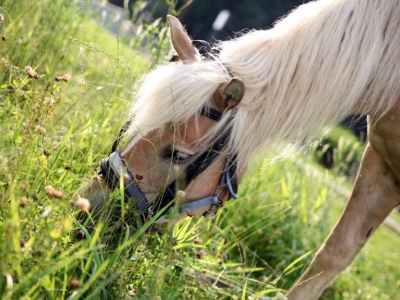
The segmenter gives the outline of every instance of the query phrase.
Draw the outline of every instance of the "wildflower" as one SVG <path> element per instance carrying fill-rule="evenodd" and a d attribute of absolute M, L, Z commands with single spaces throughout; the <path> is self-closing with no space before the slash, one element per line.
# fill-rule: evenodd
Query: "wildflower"
<path fill-rule="evenodd" d="M 90 205 L 90 203 L 88 199 L 84 198 L 82 198 L 78 199 L 75 203 L 75 206 L 85 212 L 89 211 Z"/>
<path fill-rule="evenodd" d="M 35 132 L 36 132 L 43 135 L 46 133 L 46 128 L 43 127 L 39 125 L 35 126 L 35 130 L 34 128 Z"/>
<path fill-rule="evenodd" d="M 199 250 L 196 254 L 197 258 L 199 259 L 203 259 L 206 255 L 206 254 L 203 250 Z"/>
<path fill-rule="evenodd" d="M 36 71 L 34 71 L 32 67 L 28 66 L 27 66 L 24 68 L 30 78 L 38 79 L 39 77 L 39 76 Z"/>

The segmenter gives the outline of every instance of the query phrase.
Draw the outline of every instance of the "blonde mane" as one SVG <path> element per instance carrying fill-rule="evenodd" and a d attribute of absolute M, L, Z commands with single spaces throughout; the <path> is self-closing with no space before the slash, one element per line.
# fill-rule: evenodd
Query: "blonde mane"
<path fill-rule="evenodd" d="M 169 64 L 156 69 L 146 77 L 139 91 L 136 105 L 132 111 L 136 118 L 130 132 L 146 132 L 170 121 L 182 121 L 197 113 L 203 104 L 211 100 L 212 95 L 220 84 L 229 81 L 229 75 L 221 66 L 220 61 L 245 83 L 246 93 L 235 118 L 230 141 L 230 148 L 237 153 L 239 168 L 244 168 L 254 152 L 264 145 L 278 140 L 287 139 L 292 141 L 301 140 L 309 133 L 319 129 L 328 122 L 336 122 L 349 113 L 381 114 L 390 109 L 400 96 L 400 2 L 392 0 L 321 0 L 300 6 L 269 30 L 253 31 L 233 40 L 222 42 L 217 46 L 220 50 L 219 60 L 193 63 L 186 65 Z"/>

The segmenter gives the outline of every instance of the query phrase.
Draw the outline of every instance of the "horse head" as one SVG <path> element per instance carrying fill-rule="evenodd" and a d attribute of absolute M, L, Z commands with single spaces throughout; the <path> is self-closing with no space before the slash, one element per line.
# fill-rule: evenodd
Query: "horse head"
<path fill-rule="evenodd" d="M 234 119 L 236 108 L 244 96 L 245 88 L 241 79 L 232 76 L 224 65 L 213 55 L 209 46 L 202 42 L 206 49 L 198 50 L 194 45 L 197 41 L 192 41 L 177 18 L 168 16 L 172 46 L 177 53 L 168 64 L 157 68 L 145 77 L 137 92 L 137 98 L 129 119 L 123 130 L 122 148 L 113 149 L 109 157 L 102 161 L 97 178 L 93 179 L 78 191 L 79 196 L 88 198 L 91 203 L 92 211 L 100 211 L 110 199 L 113 190 L 123 186 L 125 202 L 133 202 L 136 209 L 146 210 L 150 207 L 162 207 L 179 198 L 179 204 L 190 202 L 179 211 L 184 214 L 196 214 L 208 212 L 230 197 L 235 197 L 237 182 L 234 155 L 224 157 L 220 156 L 220 152 L 230 153 L 224 148 L 229 137 L 229 128 Z"/>

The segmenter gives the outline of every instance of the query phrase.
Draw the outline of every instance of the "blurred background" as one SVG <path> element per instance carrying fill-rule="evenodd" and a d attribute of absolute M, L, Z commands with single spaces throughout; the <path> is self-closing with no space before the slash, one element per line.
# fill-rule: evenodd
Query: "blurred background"
<path fill-rule="evenodd" d="M 209 0 L 195 1 L 191 0 L 165 1 L 151 0 L 146 2 L 144 11 L 146 11 L 149 18 L 165 18 L 168 11 L 169 2 L 174 2 L 176 8 L 181 12 L 178 17 L 186 27 L 189 34 L 193 39 L 202 39 L 211 41 L 214 39 L 225 39 L 232 36 L 233 33 L 241 31 L 244 29 L 265 29 L 272 26 L 276 19 L 284 15 L 295 7 L 309 1 L 297 0 L 288 0 L 284 1 L 276 0 L 251 0 L 239 1 L 223 0 L 217 1 Z M 131 0 L 109 0 L 110 3 L 123 8 L 132 15 L 134 8 L 143 1 Z"/>

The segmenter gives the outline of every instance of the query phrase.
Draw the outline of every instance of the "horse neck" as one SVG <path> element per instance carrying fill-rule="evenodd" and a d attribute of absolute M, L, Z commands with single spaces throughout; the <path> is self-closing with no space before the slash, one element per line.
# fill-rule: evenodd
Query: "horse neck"
<path fill-rule="evenodd" d="M 247 156 L 266 142 L 282 139 L 300 139 L 329 122 L 336 122 L 346 115 L 353 113 L 382 113 L 390 109 L 397 99 L 400 91 L 398 86 L 399 70 L 399 61 L 398 48 L 400 44 L 398 31 L 400 8 L 396 1 L 383 0 L 367 1 L 350 0 L 346 1 L 324 1 L 312 2 L 302 6 L 269 31 L 254 31 L 236 40 L 221 43 L 221 59 L 231 70 L 234 75 L 241 78 L 246 86 L 246 94 L 233 130 L 233 143 L 236 150 L 242 145 L 248 145 L 249 151 L 245 151 Z"/>

